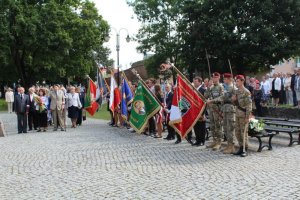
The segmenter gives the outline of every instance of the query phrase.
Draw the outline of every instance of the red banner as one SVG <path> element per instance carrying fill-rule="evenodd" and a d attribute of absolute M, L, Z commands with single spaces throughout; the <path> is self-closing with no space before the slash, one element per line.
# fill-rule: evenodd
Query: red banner
<path fill-rule="evenodd" d="M 170 120 L 169 124 L 177 131 L 182 138 L 185 138 L 188 133 L 189 133 L 202 114 L 205 108 L 205 102 L 203 98 L 192 85 L 185 80 L 181 76 L 177 75 L 177 85 L 174 92 L 170 116 Z"/>

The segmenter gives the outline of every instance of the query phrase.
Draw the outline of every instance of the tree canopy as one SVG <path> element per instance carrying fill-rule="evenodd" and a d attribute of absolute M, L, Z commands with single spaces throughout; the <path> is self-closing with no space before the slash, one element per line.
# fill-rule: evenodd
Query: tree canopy
<path fill-rule="evenodd" d="M 141 44 L 139 48 L 142 51 L 151 51 L 155 53 L 160 60 L 162 56 L 175 58 L 174 62 L 181 67 L 187 68 L 190 73 L 197 72 L 207 73 L 207 63 L 205 50 L 207 50 L 212 66 L 212 71 L 219 70 L 222 72 L 229 71 L 228 63 L 228 59 L 230 59 L 234 71 L 239 73 L 254 72 L 269 69 L 270 65 L 277 64 L 280 60 L 289 58 L 300 54 L 300 0 L 247 0 L 241 1 L 219 0 L 160 0 L 156 1 L 148 0 L 133 0 L 128 3 L 133 7 L 139 19 L 143 25 L 140 29 L 137 37 Z M 148 65 L 147 68 L 158 68 L 159 66 Z M 155 63 L 152 58 L 151 64 Z"/>
<path fill-rule="evenodd" d="M 2 0 L 0 8 L 0 78 L 5 81 L 9 82 L 13 80 L 21 79 L 22 83 L 27 86 L 39 80 L 54 81 L 62 81 L 68 78 L 82 78 L 93 71 L 94 63 L 94 53 L 101 54 L 101 60 L 104 64 L 109 61 L 107 57 L 109 50 L 103 47 L 103 43 L 109 31 L 109 24 L 99 15 L 94 3 L 87 0 L 6 0 Z"/>

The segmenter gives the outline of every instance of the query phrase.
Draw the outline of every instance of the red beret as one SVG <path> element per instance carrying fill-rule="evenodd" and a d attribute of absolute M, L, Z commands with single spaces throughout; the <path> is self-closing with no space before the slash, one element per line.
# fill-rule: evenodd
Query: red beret
<path fill-rule="evenodd" d="M 216 72 L 214 72 L 213 75 L 213 77 L 220 77 L 220 73 Z"/>
<path fill-rule="evenodd" d="M 244 76 L 242 75 L 238 75 L 235 77 L 236 79 L 245 80 Z"/>
<path fill-rule="evenodd" d="M 229 73 L 224 73 L 223 76 L 225 78 L 232 78 L 232 75 Z"/>
<path fill-rule="evenodd" d="M 261 83 L 257 80 L 255 81 L 257 85 L 258 84 Z"/>

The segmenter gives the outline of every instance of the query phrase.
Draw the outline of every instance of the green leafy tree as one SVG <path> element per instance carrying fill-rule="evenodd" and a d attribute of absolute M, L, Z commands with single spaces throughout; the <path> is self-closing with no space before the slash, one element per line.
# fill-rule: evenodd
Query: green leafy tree
<path fill-rule="evenodd" d="M 16 73 L 15 80 L 20 78 L 26 87 L 38 80 L 58 81 L 65 80 L 70 77 L 83 77 L 91 72 L 94 66 L 93 53 L 98 50 L 107 54 L 109 51 L 102 46 L 109 29 L 107 22 L 99 15 L 93 2 L 82 0 L 65 0 L 61 1 L 53 0 L 22 0 L 18 1 L 12 0 L 2 0 L 0 10 L 0 64 L 2 69 L 10 69 Z M 8 74 L 6 71 L 0 75 L 4 77 Z"/>
<path fill-rule="evenodd" d="M 142 22 L 142 26 L 139 31 L 137 35 L 137 40 L 141 45 L 137 48 L 141 52 L 154 52 L 156 55 L 146 60 L 145 65 L 148 71 L 151 75 L 157 76 L 159 65 L 163 62 L 168 58 L 174 57 L 176 63 L 178 57 L 182 42 L 181 38 L 180 33 L 177 29 L 177 25 L 180 19 L 180 14 L 178 11 L 180 4 L 181 0 L 159 0 L 155 1 L 147 0 L 136 0 L 134 1 L 130 1 L 128 5 L 132 6 L 139 20 Z"/>
<path fill-rule="evenodd" d="M 280 60 L 289 58 L 300 54 L 300 1 L 296 0 L 288 0 L 284 1 L 276 0 L 250 0 L 240 1 L 218 0 L 195 0 L 167 1 L 135 0 L 130 3 L 133 7 L 140 21 L 144 24 L 138 35 L 142 43 L 140 49 L 146 51 L 151 50 L 160 56 L 170 57 L 174 56 L 177 64 L 183 67 L 187 66 L 190 77 L 196 71 L 207 74 L 207 70 L 206 49 L 208 53 L 213 71 L 217 70 L 222 72 L 229 71 L 228 62 L 230 58 L 234 72 L 243 73 L 248 71 L 255 72 L 268 69 L 270 65 L 276 64 Z M 172 40 L 167 40 L 169 35 Z"/>

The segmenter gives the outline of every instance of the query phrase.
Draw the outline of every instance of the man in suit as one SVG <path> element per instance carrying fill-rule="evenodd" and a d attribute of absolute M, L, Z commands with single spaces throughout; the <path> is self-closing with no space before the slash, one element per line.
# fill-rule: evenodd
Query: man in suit
<path fill-rule="evenodd" d="M 291 88 L 293 95 L 293 102 L 294 106 L 297 106 L 298 104 L 296 95 L 295 86 L 296 79 L 297 75 L 297 71 L 298 70 L 294 69 L 294 73 L 291 77 Z"/>
<path fill-rule="evenodd" d="M 168 134 L 166 138 L 163 138 L 167 140 L 171 140 L 175 139 L 175 132 L 174 128 L 173 128 L 168 124 L 169 122 L 169 117 L 172 104 L 173 94 L 172 89 L 171 91 L 171 86 L 170 84 L 166 84 L 165 88 L 166 92 L 166 107 L 165 109 L 167 113 L 167 126 Z M 181 139 L 180 137 L 177 139 Z"/>
<path fill-rule="evenodd" d="M 29 106 L 28 121 L 29 131 L 31 131 L 33 127 L 35 131 L 36 129 L 37 131 L 38 123 L 37 116 L 37 112 L 36 110 L 34 97 L 35 93 L 35 89 L 36 88 L 33 87 L 29 88 L 29 92 L 28 97 L 29 95 L 29 100 L 30 104 L 29 102 L 30 108 Z"/>
<path fill-rule="evenodd" d="M 190 140 L 192 140 L 192 131 L 188 133 L 187 137 L 187 141 L 193 145 L 191 146 L 203 146 L 205 143 L 205 136 L 206 132 L 205 117 L 203 116 L 201 116 L 199 120 L 196 123 L 194 127 L 194 130 L 196 138 L 196 142 L 194 143 Z M 193 79 L 193 81 L 194 87 L 203 95 L 206 90 L 204 84 L 202 84 L 202 78 L 197 76 Z"/>
<path fill-rule="evenodd" d="M 295 83 L 294 87 L 296 95 L 297 103 L 299 109 L 300 107 L 300 69 L 298 69 L 297 72 L 297 74 L 295 78 Z"/>
<path fill-rule="evenodd" d="M 19 91 L 17 95 L 15 97 L 14 106 L 14 110 L 17 115 L 18 123 L 18 134 L 23 133 L 27 133 L 27 115 L 29 111 L 29 99 L 28 95 L 24 94 L 24 90 L 25 91 L 23 87 L 21 87 L 17 90 Z"/>
<path fill-rule="evenodd" d="M 59 122 L 61 129 L 61 131 L 65 131 L 65 122 L 63 117 L 63 113 L 65 105 L 65 96 L 63 91 L 59 90 L 59 86 L 58 85 L 54 85 L 53 91 L 50 93 L 50 97 L 51 101 L 50 108 L 52 113 L 54 124 L 54 131 L 57 131 L 58 126 L 58 122 Z"/>

